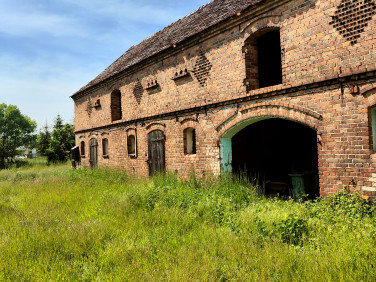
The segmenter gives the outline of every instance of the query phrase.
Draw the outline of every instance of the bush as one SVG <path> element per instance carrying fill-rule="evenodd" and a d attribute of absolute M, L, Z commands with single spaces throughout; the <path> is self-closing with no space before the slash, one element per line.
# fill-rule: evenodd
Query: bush
<path fill-rule="evenodd" d="M 283 242 L 295 245 L 298 245 L 302 243 L 303 236 L 308 234 L 308 225 L 307 220 L 295 217 L 295 216 L 290 215 L 286 220 L 283 220 L 277 224 L 276 223 L 277 230 L 280 234 Z"/>
<path fill-rule="evenodd" d="M 336 212 L 351 218 L 362 218 L 366 216 L 373 215 L 375 211 L 375 206 L 374 202 L 368 201 L 363 199 L 359 193 L 353 193 L 349 190 L 345 188 L 341 191 L 337 193 L 331 198 L 329 198 L 331 208 Z"/>

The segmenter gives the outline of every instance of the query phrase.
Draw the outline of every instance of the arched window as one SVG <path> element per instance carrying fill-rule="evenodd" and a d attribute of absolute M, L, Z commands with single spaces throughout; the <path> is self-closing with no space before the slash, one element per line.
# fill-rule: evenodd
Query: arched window
<path fill-rule="evenodd" d="M 135 135 L 129 135 L 127 138 L 127 143 L 128 155 L 132 157 L 135 157 L 136 155 L 136 139 Z"/>
<path fill-rule="evenodd" d="M 102 140 L 102 151 L 103 157 L 108 157 L 108 140 L 109 139 L 105 138 L 103 139 Z"/>
<path fill-rule="evenodd" d="M 122 119 L 122 115 L 121 98 L 121 94 L 120 90 L 116 89 L 111 94 L 111 120 L 114 121 Z"/>
<path fill-rule="evenodd" d="M 196 154 L 196 138 L 195 129 L 190 127 L 191 128 L 188 128 L 184 129 L 183 133 L 184 149 L 184 154 Z"/>
<path fill-rule="evenodd" d="M 84 157 L 85 155 L 85 142 L 83 141 L 81 141 L 80 145 L 80 149 L 81 157 Z"/>
<path fill-rule="evenodd" d="M 275 85 L 282 83 L 282 59 L 281 54 L 280 31 L 279 29 L 265 29 L 267 30 L 262 30 L 251 36 L 246 40 L 244 49 L 246 65 L 246 77 L 245 84 L 247 87 L 247 91 Z"/>

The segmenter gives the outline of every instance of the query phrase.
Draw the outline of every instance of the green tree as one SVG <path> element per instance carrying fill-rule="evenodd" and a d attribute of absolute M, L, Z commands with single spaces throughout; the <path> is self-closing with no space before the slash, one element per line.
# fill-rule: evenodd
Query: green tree
<path fill-rule="evenodd" d="M 5 160 L 10 158 L 14 158 L 18 150 L 22 147 L 26 148 L 35 141 L 36 137 L 34 133 L 36 128 L 36 122 L 31 120 L 28 116 L 22 115 L 20 111 L 16 106 L 12 105 L 7 105 L 4 103 L 0 105 L 0 169 L 5 168 Z"/>
<path fill-rule="evenodd" d="M 70 149 L 74 146 L 75 142 L 74 133 L 74 126 L 70 124 L 64 124 L 62 119 L 59 114 L 56 119 L 54 124 L 53 129 L 51 136 L 51 140 L 49 148 L 46 151 L 48 162 L 64 162 L 69 158 Z"/>
<path fill-rule="evenodd" d="M 51 133 L 49 132 L 47 122 L 43 129 L 43 131 L 40 131 L 38 137 L 37 143 L 36 146 L 38 153 L 39 153 L 44 156 L 46 156 L 48 148 L 50 147 L 51 139 Z"/>

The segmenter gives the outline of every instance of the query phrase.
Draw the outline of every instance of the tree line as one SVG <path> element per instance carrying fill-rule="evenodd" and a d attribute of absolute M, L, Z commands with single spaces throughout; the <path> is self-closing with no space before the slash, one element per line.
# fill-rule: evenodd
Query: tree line
<path fill-rule="evenodd" d="M 50 133 L 47 123 L 39 133 L 36 133 L 37 126 L 36 122 L 32 120 L 27 116 L 22 114 L 17 106 L 4 104 L 0 104 L 0 169 L 4 169 L 10 164 L 15 162 L 15 157 L 23 152 L 27 149 L 31 149 L 36 148 L 38 153 L 43 156 L 46 156 L 49 163 L 64 162 L 69 158 L 70 149 L 74 146 L 75 142 L 74 137 L 74 125 L 68 123 L 64 123 L 60 115 L 55 118 L 52 130 Z"/>

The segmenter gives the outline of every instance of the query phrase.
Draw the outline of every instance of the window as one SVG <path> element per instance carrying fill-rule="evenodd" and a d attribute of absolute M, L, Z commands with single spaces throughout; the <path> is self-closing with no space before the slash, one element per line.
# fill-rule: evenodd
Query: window
<path fill-rule="evenodd" d="M 372 144 L 373 152 L 375 152 L 376 154 L 376 107 L 373 107 L 371 110 L 371 122 L 372 138 Z"/>
<path fill-rule="evenodd" d="M 83 141 L 81 141 L 80 148 L 81 153 L 81 157 L 84 157 L 85 155 L 85 142 Z"/>
<path fill-rule="evenodd" d="M 129 135 L 127 138 L 127 143 L 128 155 L 134 157 L 136 156 L 136 139 L 135 135 Z"/>
<path fill-rule="evenodd" d="M 120 90 L 114 90 L 111 94 L 111 120 L 113 121 L 120 120 L 122 119 L 122 115 L 121 98 L 121 94 Z"/>
<path fill-rule="evenodd" d="M 108 157 L 108 139 L 104 138 L 103 140 L 102 138 L 102 151 L 103 157 Z"/>
<path fill-rule="evenodd" d="M 187 128 L 183 131 L 184 147 L 184 154 L 196 154 L 196 140 L 195 129 L 193 128 Z"/>
<path fill-rule="evenodd" d="M 272 30 L 268 29 L 259 32 L 251 36 L 246 40 L 244 48 L 246 64 L 246 77 L 245 84 L 247 87 L 247 91 L 264 87 L 276 85 L 282 83 L 282 59 L 281 55 L 280 32 L 279 30 Z"/>

